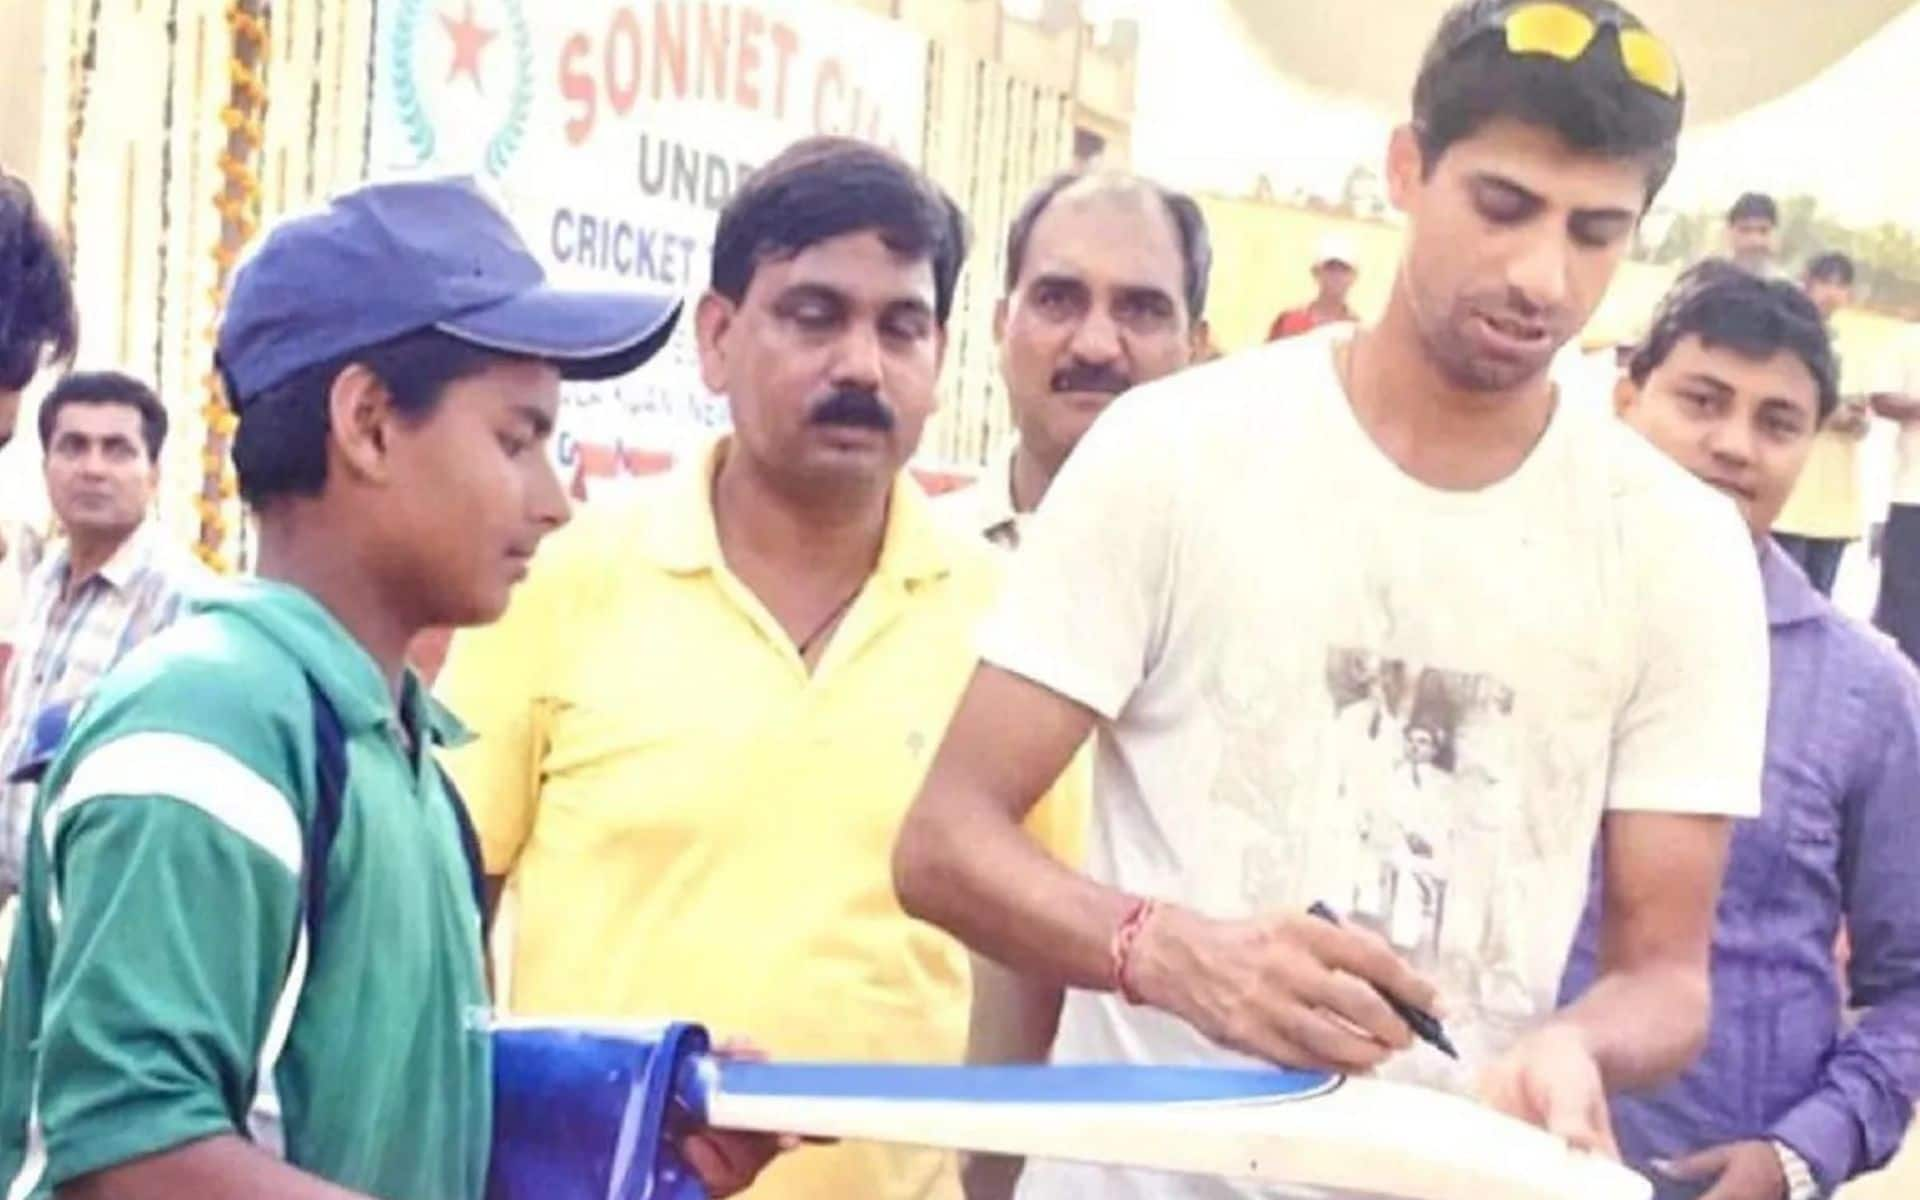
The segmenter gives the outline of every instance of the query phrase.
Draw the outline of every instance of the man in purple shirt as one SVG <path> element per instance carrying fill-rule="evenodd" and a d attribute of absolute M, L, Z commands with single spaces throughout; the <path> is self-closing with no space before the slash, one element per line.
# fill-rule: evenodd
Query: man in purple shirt
<path fill-rule="evenodd" d="M 1819 313 L 1798 289 L 1712 260 L 1690 270 L 1666 298 L 1616 395 L 1622 417 L 1683 466 L 1736 501 L 1754 535 L 1769 611 L 1772 686 L 1762 816 L 1736 829 L 1714 943 L 1712 1019 L 1705 1051 L 1690 1072 L 1657 1092 L 1613 1098 L 1617 1138 L 1627 1160 L 1655 1177 L 1660 1197 L 1706 1197 L 1712 1200 L 1798 1200 L 1829 1195 L 1849 1178 L 1887 1163 L 1912 1121 L 1920 1082 L 1920 678 L 1887 640 L 1838 613 L 1767 536 L 1823 421 L 1837 405 L 1836 365 Z M 1562 991 L 1570 1001 L 1592 980 L 1600 957 L 1596 903 L 1586 914 Z M 1860 1019 L 1850 1024 L 1834 947 L 1842 927 L 1851 931 L 1850 995 Z"/>

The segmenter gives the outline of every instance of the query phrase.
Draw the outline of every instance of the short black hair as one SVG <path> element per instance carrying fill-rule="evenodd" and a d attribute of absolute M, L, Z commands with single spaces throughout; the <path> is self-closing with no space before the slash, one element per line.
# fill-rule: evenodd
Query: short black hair
<path fill-rule="evenodd" d="M 1684 272 L 1657 309 L 1649 333 L 1634 353 L 1627 370 L 1634 383 L 1642 386 L 1685 337 L 1697 337 L 1708 347 L 1723 347 L 1750 358 L 1765 359 L 1784 349 L 1801 359 L 1818 384 L 1818 417 L 1823 422 L 1839 404 L 1838 366 L 1828 331 L 1818 309 L 1799 286 L 1784 280 L 1762 278 L 1724 259 L 1707 259 Z"/>
<path fill-rule="evenodd" d="M 1732 225 L 1751 220 L 1763 220 L 1774 226 L 1779 225 L 1779 212 L 1777 204 L 1771 196 L 1764 193 L 1750 192 L 1741 195 L 1727 212 L 1726 224 Z"/>
<path fill-rule="evenodd" d="M 1562 0 L 1603 24 L 1580 58 L 1570 63 L 1548 55 L 1509 53 L 1499 21 L 1515 0 L 1462 0 L 1446 14 L 1426 51 L 1413 91 L 1412 116 L 1425 170 L 1431 174 L 1446 150 L 1497 119 L 1508 118 L 1550 130 L 1575 151 L 1613 159 L 1644 159 L 1648 167 L 1647 206 L 1658 195 L 1675 165 L 1685 109 L 1685 89 L 1672 98 L 1631 78 L 1624 67 L 1616 28 L 1643 29 L 1639 19 L 1611 0 Z"/>
<path fill-rule="evenodd" d="M 77 348 L 78 324 L 67 257 L 58 239 L 37 211 L 31 191 L 22 180 L 0 170 L 0 388 L 16 391 L 26 388 L 45 361 L 71 362 Z"/>
<path fill-rule="evenodd" d="M 1209 230 L 1202 210 L 1192 198 L 1143 177 L 1126 174 L 1111 174 L 1104 176 L 1117 185 L 1136 187 L 1155 195 L 1165 207 L 1177 233 L 1183 260 L 1183 290 L 1190 320 L 1196 322 L 1204 317 L 1213 256 Z M 1057 174 L 1028 196 L 1008 229 L 1005 288 L 1010 293 L 1017 287 L 1032 231 L 1051 204 L 1067 188 L 1084 179 L 1102 177 L 1071 171 Z"/>
<path fill-rule="evenodd" d="M 1808 281 L 1830 282 L 1852 287 L 1856 280 L 1856 268 L 1852 259 L 1844 253 L 1831 251 L 1817 255 L 1808 262 L 1804 274 Z"/>
<path fill-rule="evenodd" d="M 716 292 L 736 302 L 743 300 L 758 266 L 765 261 L 789 258 L 820 242 L 851 233 L 876 230 L 894 252 L 931 259 L 936 290 L 935 315 L 943 327 L 949 317 L 968 246 L 967 224 L 958 206 L 937 184 L 894 154 L 862 141 L 841 137 L 813 137 L 797 142 L 750 174 L 721 211 L 713 245 L 710 282 Z"/>
<path fill-rule="evenodd" d="M 434 412 L 447 385 L 477 374 L 505 356 L 431 329 L 409 333 L 301 370 L 253 396 L 233 398 L 229 376 L 229 397 L 239 414 L 231 451 L 243 501 L 257 509 L 280 497 L 321 495 L 326 483 L 331 390 L 338 375 L 350 365 L 360 363 L 382 380 L 392 395 L 395 408 L 414 420 L 424 420 Z"/>
<path fill-rule="evenodd" d="M 43 399 L 38 414 L 38 429 L 43 451 L 50 454 L 59 413 L 67 408 L 78 405 L 122 406 L 134 409 L 140 417 L 144 447 L 150 462 L 158 462 L 170 426 L 166 409 L 152 389 L 131 376 L 115 371 L 93 372 L 74 372 L 63 377 Z"/>

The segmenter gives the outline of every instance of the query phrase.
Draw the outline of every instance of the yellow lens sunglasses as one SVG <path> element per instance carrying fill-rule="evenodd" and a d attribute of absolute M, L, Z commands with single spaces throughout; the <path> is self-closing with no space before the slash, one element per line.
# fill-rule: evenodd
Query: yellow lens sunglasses
<path fill-rule="evenodd" d="M 1622 66 L 1631 79 L 1670 99 L 1678 99 L 1683 85 L 1678 60 L 1669 46 L 1645 28 L 1626 24 L 1621 14 L 1611 13 L 1597 17 L 1571 5 L 1544 0 L 1517 4 L 1503 11 L 1496 9 L 1470 37 L 1493 27 L 1503 30 L 1508 51 L 1515 55 L 1546 55 L 1572 64 L 1586 52 L 1602 28 L 1611 27 L 1617 30 Z"/>

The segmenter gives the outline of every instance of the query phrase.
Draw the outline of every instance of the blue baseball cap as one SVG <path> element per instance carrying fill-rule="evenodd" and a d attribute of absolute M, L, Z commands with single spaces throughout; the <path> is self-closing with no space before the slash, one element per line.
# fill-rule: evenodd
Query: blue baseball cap
<path fill-rule="evenodd" d="M 407 334 L 432 329 L 485 349 L 552 362 L 568 380 L 615 378 L 645 363 L 666 344 L 682 306 L 678 298 L 631 292 L 592 292 L 555 289 L 503 213 L 466 177 L 370 184 L 342 194 L 320 210 L 278 223 L 237 271 L 217 338 L 216 357 L 236 410 L 299 371 Z"/>

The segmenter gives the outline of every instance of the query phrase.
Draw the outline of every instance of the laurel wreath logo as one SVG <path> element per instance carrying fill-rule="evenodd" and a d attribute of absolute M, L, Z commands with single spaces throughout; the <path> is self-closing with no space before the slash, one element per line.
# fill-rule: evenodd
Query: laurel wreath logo
<path fill-rule="evenodd" d="M 495 176 L 503 175 L 525 136 L 532 96 L 531 84 L 534 68 L 531 31 L 520 0 L 508 0 L 507 9 L 515 62 L 515 82 L 507 118 L 490 141 L 487 158 L 488 170 Z"/>
<path fill-rule="evenodd" d="M 433 120 L 423 100 L 415 70 L 414 52 L 419 25 L 429 9 L 430 0 L 401 0 L 396 10 L 391 48 L 394 64 L 394 98 L 399 120 L 415 159 L 414 167 L 430 163 L 439 144 Z M 533 54 L 532 35 L 521 0 L 504 0 L 514 64 L 514 81 L 506 115 L 489 140 L 484 160 L 485 172 L 496 177 L 503 175 L 525 139 L 532 103 Z"/>

